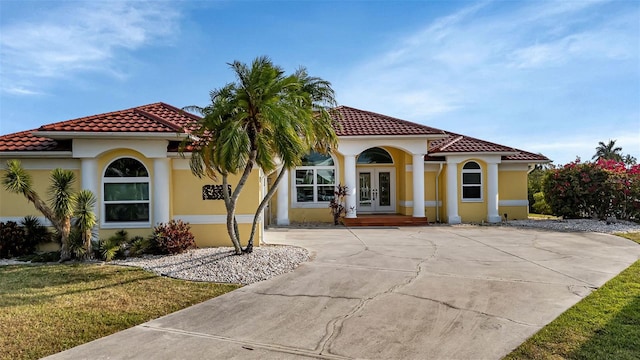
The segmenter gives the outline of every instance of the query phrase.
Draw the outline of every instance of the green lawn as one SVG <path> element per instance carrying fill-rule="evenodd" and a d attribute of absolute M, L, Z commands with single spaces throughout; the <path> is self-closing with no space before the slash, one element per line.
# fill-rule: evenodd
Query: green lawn
<path fill-rule="evenodd" d="M 637 261 L 619 275 L 591 294 L 546 326 L 511 353 L 504 359 L 640 359 L 640 261 Z M 640 232 L 619 235 L 640 243 Z"/>
<path fill-rule="evenodd" d="M 35 359 L 55 353 L 119 331 L 220 295 L 238 288 L 238 285 L 218 284 L 184 281 L 161 277 L 136 268 L 105 265 L 74 264 L 70 265 L 13 265 L 0 267 L 0 350 L 0 359 Z"/>
<path fill-rule="evenodd" d="M 559 219 L 559 217 L 551 215 L 538 214 L 534 213 L 529 213 L 528 216 L 531 219 L 548 219 L 555 220 Z"/>

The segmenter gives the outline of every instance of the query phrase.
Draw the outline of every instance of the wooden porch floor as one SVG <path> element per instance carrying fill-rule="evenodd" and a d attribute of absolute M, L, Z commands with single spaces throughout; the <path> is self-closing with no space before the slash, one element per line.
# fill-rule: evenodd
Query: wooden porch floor
<path fill-rule="evenodd" d="M 416 218 L 409 216 L 397 214 L 370 214 L 362 215 L 358 214 L 356 218 L 343 218 L 342 220 L 345 226 L 349 227 L 368 226 L 423 226 L 428 225 L 428 221 L 426 217 Z"/>

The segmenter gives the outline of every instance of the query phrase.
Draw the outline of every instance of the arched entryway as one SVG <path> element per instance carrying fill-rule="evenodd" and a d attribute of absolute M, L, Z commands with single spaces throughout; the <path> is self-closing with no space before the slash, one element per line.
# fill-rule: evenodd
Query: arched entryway
<path fill-rule="evenodd" d="M 356 161 L 357 179 L 357 200 L 356 204 L 358 213 L 396 213 L 396 177 L 394 161 L 391 155 L 385 149 L 378 147 L 374 147 L 366 150 L 359 154 Z"/>

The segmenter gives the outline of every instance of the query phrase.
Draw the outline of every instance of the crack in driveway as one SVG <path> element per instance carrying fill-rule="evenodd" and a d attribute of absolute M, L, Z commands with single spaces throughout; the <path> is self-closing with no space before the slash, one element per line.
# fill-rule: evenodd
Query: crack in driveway
<path fill-rule="evenodd" d="M 456 310 L 470 312 L 482 315 L 487 317 L 499 319 L 504 320 L 518 324 L 531 327 L 539 327 L 545 324 L 533 324 L 520 321 L 497 315 L 473 309 L 459 307 L 449 303 L 445 301 L 409 294 L 401 292 L 395 292 L 397 294 L 423 300 L 434 302 Z"/>
<path fill-rule="evenodd" d="M 432 240 L 427 240 L 433 249 L 433 253 L 429 256 L 421 260 L 416 266 L 415 272 L 413 271 L 414 275 L 403 282 L 393 285 L 386 290 L 378 293 L 373 296 L 362 299 L 360 303 L 349 312 L 347 314 L 336 317 L 327 323 L 326 332 L 322 339 L 319 342 L 315 350 L 318 350 L 318 354 L 331 354 L 329 349 L 334 340 L 339 336 L 343 328 L 345 322 L 364 309 L 370 302 L 383 295 L 396 292 L 396 290 L 409 285 L 415 281 L 423 271 L 423 265 L 428 261 L 434 258 L 437 253 L 437 246 Z M 367 251 L 369 248 L 365 241 L 358 237 L 354 232 L 349 229 L 353 236 L 361 242 Z"/>

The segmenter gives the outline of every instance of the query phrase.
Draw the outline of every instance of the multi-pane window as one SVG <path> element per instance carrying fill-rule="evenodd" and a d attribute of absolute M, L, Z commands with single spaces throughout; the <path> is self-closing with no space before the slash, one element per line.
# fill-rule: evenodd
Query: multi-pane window
<path fill-rule="evenodd" d="M 111 163 L 105 171 L 103 182 L 103 191 L 104 219 L 105 223 L 120 223 L 124 222 L 143 223 L 149 223 L 150 218 L 149 211 L 150 202 L 149 197 L 149 175 L 147 170 L 141 162 L 132 158 L 119 158 Z"/>
<path fill-rule="evenodd" d="M 328 155 L 319 154 L 314 152 L 304 157 L 301 166 L 296 167 L 295 172 L 295 198 L 297 203 L 307 203 L 328 202 L 332 200 L 334 196 L 334 191 L 336 184 L 336 173 L 333 159 Z"/>
<path fill-rule="evenodd" d="M 482 171 L 480 165 L 477 163 L 472 161 L 467 163 L 463 166 L 462 173 L 462 200 L 478 201 L 482 200 Z"/>

